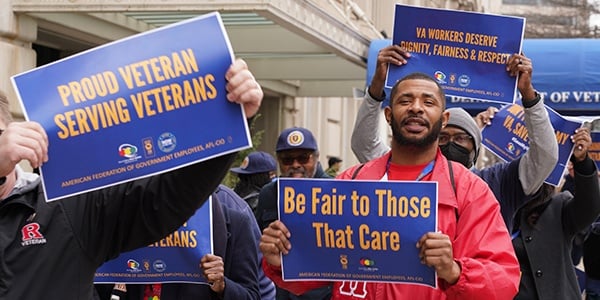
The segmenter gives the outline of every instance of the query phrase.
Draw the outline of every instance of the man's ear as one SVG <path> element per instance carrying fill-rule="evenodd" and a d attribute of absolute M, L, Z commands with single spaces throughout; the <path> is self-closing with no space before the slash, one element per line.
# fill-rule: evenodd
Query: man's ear
<path fill-rule="evenodd" d="M 387 123 L 390 124 L 391 124 L 391 119 L 392 110 L 390 106 L 386 106 L 384 109 L 384 113 L 386 120 Z"/>
<path fill-rule="evenodd" d="M 442 115 L 442 128 L 446 127 L 449 120 L 450 112 L 449 112 L 446 110 L 445 110 Z"/>

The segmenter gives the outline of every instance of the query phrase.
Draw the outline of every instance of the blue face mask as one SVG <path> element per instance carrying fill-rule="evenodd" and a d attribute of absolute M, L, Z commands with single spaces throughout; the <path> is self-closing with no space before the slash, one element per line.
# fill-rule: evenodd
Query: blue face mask
<path fill-rule="evenodd" d="M 457 144 L 453 142 L 449 142 L 439 146 L 442 153 L 448 160 L 454 161 L 463 164 L 466 168 L 470 168 L 473 164 L 473 160 L 471 158 L 471 153 L 464 147 Z"/>

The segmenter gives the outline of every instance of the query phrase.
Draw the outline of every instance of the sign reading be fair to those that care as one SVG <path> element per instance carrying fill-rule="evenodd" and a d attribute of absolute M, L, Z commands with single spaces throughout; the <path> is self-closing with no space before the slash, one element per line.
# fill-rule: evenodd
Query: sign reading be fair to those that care
<path fill-rule="evenodd" d="M 40 168 L 48 201 L 54 200 L 138 178 L 149 176 L 249 147 L 251 142 L 242 106 L 226 101 L 225 74 L 233 60 L 232 50 L 219 14 L 213 13 L 108 44 L 13 77 L 13 82 L 28 120 L 39 122 L 47 132 L 49 139 L 49 161 Z"/>
<path fill-rule="evenodd" d="M 288 254 L 282 256 L 282 273 L 284 280 L 338 280 L 361 281 L 398 282 L 420 284 L 435 287 L 437 283 L 434 269 L 421 264 L 416 243 L 426 232 L 435 232 L 437 227 L 437 182 L 346 181 L 322 179 L 291 179 L 279 178 L 279 219 L 290 229 L 292 249 Z"/>
<path fill-rule="evenodd" d="M 507 103 L 513 103 L 516 89 L 516 77 L 511 77 L 506 71 L 506 64 L 513 53 L 520 53 L 525 24 L 525 20 L 521 18 L 460 11 L 415 7 L 397 4 L 395 9 L 393 44 L 402 46 L 412 54 L 406 65 L 401 66 L 389 65 L 386 87 L 392 87 L 398 79 L 413 72 L 422 72 L 435 78 L 447 95 Z"/>

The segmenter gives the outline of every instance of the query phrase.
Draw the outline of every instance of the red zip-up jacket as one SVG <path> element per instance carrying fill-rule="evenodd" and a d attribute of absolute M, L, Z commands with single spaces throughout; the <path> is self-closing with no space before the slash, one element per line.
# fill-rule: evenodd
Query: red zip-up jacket
<path fill-rule="evenodd" d="M 518 290 L 520 277 L 519 265 L 513 249 L 510 237 L 500 213 L 499 204 L 485 182 L 458 163 L 452 163 L 452 169 L 456 190 L 455 194 L 451 181 L 448 162 L 438 149 L 433 171 L 427 180 L 438 182 L 438 230 L 450 237 L 452 241 L 454 259 L 461 267 L 461 274 L 457 282 L 451 285 L 438 278 L 438 289 L 419 285 L 348 281 L 333 282 L 332 300 L 346 300 L 355 299 L 372 300 L 417 299 L 459 299 L 463 300 L 474 299 L 513 299 Z M 276 285 L 297 294 L 301 294 L 308 290 L 330 284 L 332 282 L 314 281 L 282 281 L 281 268 L 268 265 L 263 258 L 263 269 Z M 366 163 L 356 175 L 356 179 L 379 180 L 385 174 L 387 165 L 391 152 L 382 157 Z M 355 166 L 341 173 L 337 178 L 350 180 L 359 166 Z"/>

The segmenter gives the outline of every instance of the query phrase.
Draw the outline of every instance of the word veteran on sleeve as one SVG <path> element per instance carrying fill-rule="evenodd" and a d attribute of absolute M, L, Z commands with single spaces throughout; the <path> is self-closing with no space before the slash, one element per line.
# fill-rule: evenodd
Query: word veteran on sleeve
<path fill-rule="evenodd" d="M 361 195 L 356 191 L 352 191 L 350 197 L 344 194 L 337 194 L 335 187 L 328 193 L 324 193 L 320 187 L 313 187 L 311 191 L 309 207 L 307 207 L 307 196 L 301 193 L 297 193 L 293 187 L 284 187 L 284 214 L 296 213 L 302 215 L 308 213 L 312 215 L 329 216 L 339 216 L 344 215 L 344 204 L 349 197 L 350 212 L 351 216 L 368 216 L 371 212 L 371 203 L 369 195 Z M 377 217 L 398 218 L 428 218 L 431 214 L 431 201 L 430 197 L 404 196 L 394 196 L 391 190 L 385 189 L 375 189 L 373 195 L 376 199 L 376 212 Z M 315 231 L 316 243 L 317 247 L 349 249 L 355 249 L 355 242 L 354 231 L 351 225 L 347 225 L 343 228 L 331 228 L 327 222 L 313 222 L 312 226 Z M 358 246 L 364 250 L 387 250 L 400 251 L 400 234 L 395 231 L 379 231 L 371 229 L 368 224 L 360 224 L 358 230 Z"/>
<path fill-rule="evenodd" d="M 119 72 L 106 71 L 57 86 L 57 90 L 64 107 L 87 102 L 92 102 L 89 106 L 73 109 L 54 116 L 54 120 L 59 129 L 58 138 L 63 139 L 130 122 L 132 116 L 141 119 L 217 98 L 217 90 L 214 85 L 215 77 L 211 73 L 195 76 L 200 71 L 194 53 L 191 48 L 152 58 L 117 68 Z M 121 97 L 94 103 L 92 101 L 119 93 L 124 87 L 128 90 L 137 89 L 141 91 L 129 95 L 129 100 L 134 110 L 134 116 L 130 112 L 127 98 Z M 189 75 L 195 75 L 189 79 L 157 86 L 155 84 Z M 124 86 L 120 86 L 119 82 L 124 82 Z"/>

